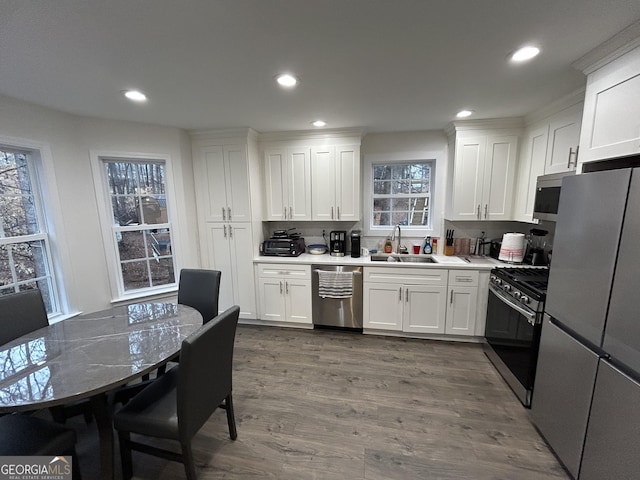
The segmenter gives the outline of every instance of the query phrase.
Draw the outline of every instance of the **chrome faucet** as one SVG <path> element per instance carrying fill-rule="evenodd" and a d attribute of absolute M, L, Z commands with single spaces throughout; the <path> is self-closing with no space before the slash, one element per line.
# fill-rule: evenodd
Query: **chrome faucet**
<path fill-rule="evenodd" d="M 400 224 L 399 224 L 394 227 L 392 235 L 392 241 L 395 240 L 395 233 L 397 228 L 398 234 L 398 241 L 396 249 L 396 253 L 402 253 L 400 252 L 401 242 L 401 231 Z"/>

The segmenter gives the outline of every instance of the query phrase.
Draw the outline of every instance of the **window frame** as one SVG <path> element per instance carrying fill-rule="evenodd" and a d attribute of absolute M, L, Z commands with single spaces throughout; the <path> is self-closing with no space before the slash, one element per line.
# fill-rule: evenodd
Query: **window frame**
<path fill-rule="evenodd" d="M 175 196 L 174 179 L 172 164 L 170 155 L 154 153 L 97 151 L 90 151 L 99 214 L 112 298 L 113 303 L 130 301 L 146 297 L 167 294 L 176 292 L 178 287 L 178 271 L 179 259 L 178 236 L 175 230 L 177 222 L 173 217 L 177 211 Z M 174 272 L 174 283 L 158 286 L 154 286 L 132 290 L 125 290 L 120 259 L 112 215 L 111 196 L 105 164 L 109 162 L 122 162 L 141 163 L 150 162 L 163 163 L 165 170 L 165 194 L 167 205 L 167 222 L 160 224 L 142 224 L 131 227 L 127 226 L 120 226 L 117 230 L 126 231 L 134 230 L 142 232 L 156 228 L 167 228 L 171 231 L 172 252 Z"/>
<path fill-rule="evenodd" d="M 64 243 L 60 229 L 54 228 L 58 223 L 56 213 L 59 209 L 55 179 L 48 175 L 51 158 L 49 147 L 45 144 L 25 139 L 0 136 L 0 150 L 25 155 L 39 232 L 35 234 L 31 234 L 0 238 L 0 245 L 15 244 L 33 242 L 43 242 L 45 251 L 47 275 L 11 283 L 16 287 L 42 279 L 48 279 L 50 289 L 49 293 L 51 311 L 47 313 L 50 324 L 64 319 L 68 311 L 68 304 L 65 292 L 62 271 L 63 256 L 59 251 L 59 244 Z"/>
<path fill-rule="evenodd" d="M 365 154 L 364 159 L 364 186 L 363 190 L 364 200 L 364 215 L 362 224 L 364 235 L 374 237 L 385 237 L 389 235 L 395 226 L 373 226 L 373 217 L 374 213 L 373 206 L 373 184 L 374 180 L 373 169 L 375 165 L 382 165 L 426 163 L 431 163 L 430 182 L 430 225 L 421 226 L 401 225 L 403 236 L 410 238 L 424 237 L 428 235 L 438 237 L 441 230 L 444 186 L 445 162 L 445 152 L 435 151 L 427 151 L 423 152 L 407 152 L 376 154 Z M 394 197 L 398 198 L 408 198 L 406 197 Z"/>

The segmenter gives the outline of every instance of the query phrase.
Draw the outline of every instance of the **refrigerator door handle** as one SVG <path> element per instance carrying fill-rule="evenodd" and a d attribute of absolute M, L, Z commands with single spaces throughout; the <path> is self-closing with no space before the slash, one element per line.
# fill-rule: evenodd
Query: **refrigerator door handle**
<path fill-rule="evenodd" d="M 526 317 L 528 322 L 532 325 L 535 325 L 537 316 L 535 312 L 532 312 L 517 304 L 511 301 L 509 297 L 505 296 L 502 292 L 494 286 L 490 284 L 489 289 L 496 297 L 511 308 L 517 311 Z"/>

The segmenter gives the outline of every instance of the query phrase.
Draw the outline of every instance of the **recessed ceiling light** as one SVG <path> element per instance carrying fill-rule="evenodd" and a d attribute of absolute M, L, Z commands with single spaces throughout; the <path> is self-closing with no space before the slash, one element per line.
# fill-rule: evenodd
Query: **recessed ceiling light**
<path fill-rule="evenodd" d="M 471 110 L 462 110 L 455 115 L 459 118 L 463 118 L 471 116 L 473 113 L 473 111 Z"/>
<path fill-rule="evenodd" d="M 147 98 L 145 94 L 137 90 L 127 90 L 123 92 L 125 97 L 133 101 L 139 102 L 143 102 L 147 100 Z"/>
<path fill-rule="evenodd" d="M 292 75 L 287 73 L 288 74 L 282 74 L 277 76 L 276 79 L 277 83 L 281 86 L 287 88 L 291 88 L 295 86 L 298 82 L 298 81 L 296 77 Z"/>
<path fill-rule="evenodd" d="M 316 127 L 322 127 L 326 126 L 326 122 L 321 120 L 317 120 L 313 122 L 312 121 L 312 125 Z"/>
<path fill-rule="evenodd" d="M 511 60 L 515 62 L 520 62 L 532 59 L 540 53 L 540 49 L 534 46 L 525 46 L 516 51 L 511 57 Z"/>

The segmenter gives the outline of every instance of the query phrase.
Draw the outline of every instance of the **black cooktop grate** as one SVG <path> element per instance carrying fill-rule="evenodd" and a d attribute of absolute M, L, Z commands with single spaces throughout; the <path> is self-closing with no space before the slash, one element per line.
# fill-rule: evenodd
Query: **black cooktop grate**
<path fill-rule="evenodd" d="M 529 290 L 529 293 L 535 293 L 541 301 L 545 297 L 547 288 L 549 272 L 547 268 L 533 268 L 511 267 L 499 268 L 492 270 L 492 274 L 517 287 L 525 290 Z"/>

